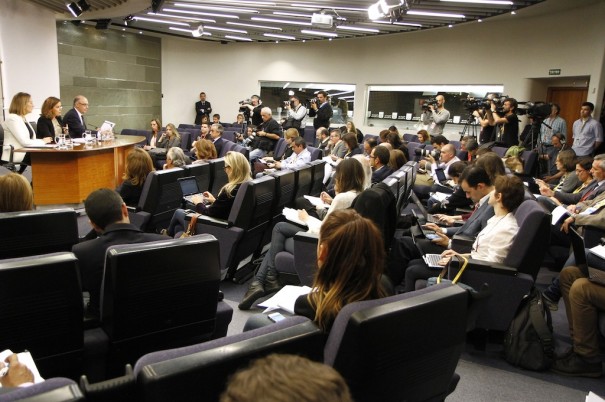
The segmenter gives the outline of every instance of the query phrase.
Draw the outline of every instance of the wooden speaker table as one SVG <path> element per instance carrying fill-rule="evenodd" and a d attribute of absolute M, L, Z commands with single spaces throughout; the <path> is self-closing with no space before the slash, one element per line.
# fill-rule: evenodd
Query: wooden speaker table
<path fill-rule="evenodd" d="M 99 188 L 104 187 L 114 189 L 122 182 L 122 178 L 125 168 L 126 157 L 130 150 L 138 143 L 146 139 L 141 136 L 117 135 L 113 141 L 105 141 L 87 148 L 84 144 L 74 144 L 74 149 L 60 150 L 51 147 L 39 148 L 27 148 L 17 149 L 16 152 L 27 152 L 31 155 L 32 171 L 32 178 L 34 189 L 34 204 L 39 205 L 82 203 L 89 193 Z"/>

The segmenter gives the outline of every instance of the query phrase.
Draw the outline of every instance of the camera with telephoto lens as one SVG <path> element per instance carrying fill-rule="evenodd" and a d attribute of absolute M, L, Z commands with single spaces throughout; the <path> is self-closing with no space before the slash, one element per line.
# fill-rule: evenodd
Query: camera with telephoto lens
<path fill-rule="evenodd" d="M 476 110 L 483 109 L 487 109 L 491 107 L 491 100 L 486 98 L 487 99 L 480 99 L 468 98 L 463 100 L 463 104 L 464 108 L 471 112 Z"/>
<path fill-rule="evenodd" d="M 422 110 L 429 110 L 429 106 L 433 105 L 431 106 L 437 107 L 438 103 L 436 99 L 435 98 L 432 98 L 428 99 L 421 101 L 421 106 Z"/>
<path fill-rule="evenodd" d="M 248 98 L 248 99 L 243 100 L 238 103 L 241 105 L 249 105 L 253 102 L 250 101 L 252 100 Z"/>
<path fill-rule="evenodd" d="M 284 107 L 290 106 L 290 101 L 283 101 Z"/>
<path fill-rule="evenodd" d="M 440 151 L 435 149 L 431 150 L 429 150 L 422 148 L 417 148 L 414 150 L 415 154 L 415 155 L 425 157 L 431 155 L 435 160 L 439 160 L 440 156 Z"/>
<path fill-rule="evenodd" d="M 519 107 L 515 109 L 516 115 L 526 115 L 537 120 L 544 120 L 549 116 L 551 112 L 552 104 L 539 101 L 537 102 L 525 102 L 523 107 Z"/>

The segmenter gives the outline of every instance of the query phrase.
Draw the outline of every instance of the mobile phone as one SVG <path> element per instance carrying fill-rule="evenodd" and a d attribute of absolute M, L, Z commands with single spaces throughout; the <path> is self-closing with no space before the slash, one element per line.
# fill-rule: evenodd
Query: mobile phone
<path fill-rule="evenodd" d="M 285 317 L 280 313 L 277 312 L 275 313 L 268 314 L 268 318 L 272 321 L 276 323 L 281 321 L 285 319 Z"/>
<path fill-rule="evenodd" d="M 436 234 L 427 234 L 426 237 L 427 239 L 432 240 L 438 239 L 440 237 Z"/>

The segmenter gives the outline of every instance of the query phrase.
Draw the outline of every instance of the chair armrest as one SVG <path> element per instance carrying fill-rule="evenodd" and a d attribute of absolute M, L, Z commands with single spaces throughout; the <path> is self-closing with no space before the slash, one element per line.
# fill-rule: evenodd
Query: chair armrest
<path fill-rule="evenodd" d="M 231 225 L 228 221 L 215 218 L 203 215 L 199 215 L 198 218 L 198 224 L 202 223 L 206 225 L 219 227 L 222 228 L 228 229 Z M 190 221 L 192 217 L 195 214 L 187 214 L 185 218 L 186 221 Z"/>
<path fill-rule="evenodd" d="M 505 275 L 513 276 L 517 275 L 518 271 L 516 268 L 510 267 L 503 264 L 470 258 L 468 260 L 468 264 L 465 270 L 465 274 L 473 271 L 486 272 Z M 455 272 L 459 271 L 457 266 Z M 452 274 L 450 270 L 450 277 Z"/>
<path fill-rule="evenodd" d="M 605 234 L 605 230 L 599 227 L 595 226 L 591 226 L 587 225 L 588 226 L 584 226 L 584 239 L 586 248 L 591 248 L 600 244 L 601 244 L 601 239 Z"/>
<path fill-rule="evenodd" d="M 475 238 L 469 236 L 459 235 L 454 235 L 452 239 L 451 246 L 452 249 L 460 253 L 469 253 L 475 240 Z"/>

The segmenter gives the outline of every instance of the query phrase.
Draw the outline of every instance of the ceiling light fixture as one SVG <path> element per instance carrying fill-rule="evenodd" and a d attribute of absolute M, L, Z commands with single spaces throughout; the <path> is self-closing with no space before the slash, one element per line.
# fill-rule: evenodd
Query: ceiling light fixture
<path fill-rule="evenodd" d="M 245 5 L 249 5 L 270 6 L 276 6 L 276 3 L 272 2 L 260 1 L 249 1 L 245 0 L 241 1 L 235 0 L 216 0 L 213 2 L 222 3 L 232 4 Z"/>
<path fill-rule="evenodd" d="M 243 23 L 227 21 L 226 24 L 231 25 L 248 27 L 255 28 L 273 30 L 277 30 L 281 31 L 283 29 L 278 27 L 273 27 L 261 25 Z"/>
<path fill-rule="evenodd" d="M 214 6 L 196 5 L 185 3 L 174 3 L 174 7 L 179 7 L 195 9 L 215 11 L 237 12 L 240 13 L 259 13 L 259 10 L 239 8 L 229 7 L 218 7 Z"/>
<path fill-rule="evenodd" d="M 166 21 L 168 20 L 155 19 L 143 17 L 135 16 L 134 19 L 137 20 L 155 23 L 169 24 L 181 26 L 190 26 L 190 24 L 182 22 Z"/>
<path fill-rule="evenodd" d="M 296 37 L 287 35 L 274 34 L 268 33 L 264 33 L 263 36 L 274 38 L 292 40 L 296 40 Z"/>
<path fill-rule="evenodd" d="M 164 8 L 163 11 L 171 12 L 180 13 L 191 15 L 195 15 L 210 16 L 223 18 L 238 19 L 239 19 L 239 17 L 235 15 L 225 14 L 209 13 L 205 12 L 201 12 L 184 10 L 172 9 L 168 8 Z"/>
<path fill-rule="evenodd" d="M 310 26 L 313 25 L 309 22 L 298 21 L 290 20 L 285 20 L 269 18 L 259 17 L 252 17 L 251 20 L 256 21 L 270 22 L 283 24 L 302 25 L 306 26 Z"/>
<path fill-rule="evenodd" d="M 169 27 L 169 30 L 172 30 L 181 32 L 185 32 L 189 34 L 192 34 L 192 30 L 190 29 L 181 28 L 175 27 Z M 203 32 L 203 35 L 206 36 L 212 36 L 212 34 L 208 32 Z"/>
<path fill-rule="evenodd" d="M 515 4 L 511 1 L 491 0 L 441 0 L 439 1 L 446 2 L 466 3 L 475 4 L 500 5 L 509 6 Z"/>
<path fill-rule="evenodd" d="M 200 24 L 197 28 L 191 31 L 192 36 L 196 38 L 203 36 L 204 30 L 204 28 L 202 24 Z"/>
<path fill-rule="evenodd" d="M 69 11 L 75 18 L 79 17 L 82 13 L 82 11 L 75 2 L 72 2 L 66 5 L 66 6 Z"/>
<path fill-rule="evenodd" d="M 308 10 L 312 9 L 316 10 L 329 9 L 336 10 L 353 11 L 364 12 L 368 10 L 365 8 L 350 7 L 330 6 L 313 4 L 293 3 L 292 2 L 291 6 L 299 8 L 303 8 Z"/>
<path fill-rule="evenodd" d="M 159 13 L 148 12 L 147 15 L 151 15 L 161 17 L 180 19 L 183 20 L 183 19 L 200 22 L 216 23 L 216 20 L 207 18 L 201 18 L 186 16 L 181 16 L 169 14 Z"/>
<path fill-rule="evenodd" d="M 323 36 L 330 37 L 338 37 L 338 34 L 330 32 L 321 31 L 307 30 L 301 30 L 301 33 L 311 35 Z"/>
<path fill-rule="evenodd" d="M 312 15 L 306 14 L 297 13 L 283 12 L 275 11 L 271 14 L 285 16 L 289 16 L 305 18 L 312 18 Z"/>
<path fill-rule="evenodd" d="M 366 32 L 375 33 L 380 33 L 380 30 L 372 28 L 366 28 L 354 26 L 346 26 L 340 25 L 342 26 L 338 26 L 337 29 L 349 30 L 354 31 Z"/>
<path fill-rule="evenodd" d="M 416 27 L 422 27 L 422 25 L 417 23 L 396 22 L 385 21 L 372 21 L 372 23 L 386 24 L 393 25 L 407 26 Z"/>
<path fill-rule="evenodd" d="M 407 13 L 409 15 L 430 16 L 434 17 L 453 18 L 462 19 L 466 18 L 465 15 L 459 14 L 445 13 L 433 12 L 414 10 L 408 10 Z"/>
<path fill-rule="evenodd" d="M 251 42 L 252 40 L 253 39 L 243 37 L 227 35 L 226 34 L 225 38 L 235 40 L 243 41 L 247 41 Z"/>
<path fill-rule="evenodd" d="M 247 34 L 249 33 L 245 30 L 233 29 L 218 27 L 206 26 L 205 29 L 210 30 L 215 30 L 227 32 L 239 33 L 243 34 Z"/>

